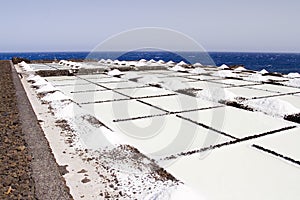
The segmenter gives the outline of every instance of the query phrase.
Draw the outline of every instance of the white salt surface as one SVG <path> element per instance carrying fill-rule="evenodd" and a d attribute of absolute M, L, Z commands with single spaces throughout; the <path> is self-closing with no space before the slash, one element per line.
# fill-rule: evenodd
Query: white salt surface
<path fill-rule="evenodd" d="M 197 153 L 191 156 L 187 156 L 179 159 L 167 168 L 167 170 L 203 195 L 205 199 L 224 200 L 237 200 L 270 199 L 274 200 L 289 199 L 293 199 L 300 195 L 300 191 L 298 185 L 300 178 L 300 172 L 299 168 L 294 167 L 262 152 L 251 148 L 245 145 L 234 145 L 212 151 L 208 156 L 203 159 Z"/>
<path fill-rule="evenodd" d="M 148 87 L 146 88 L 142 88 L 126 89 L 122 89 L 116 90 L 119 92 L 123 94 L 125 94 L 131 97 L 137 98 L 144 97 L 152 96 L 163 95 L 174 94 L 174 92 L 159 88 L 153 87 Z"/>
<path fill-rule="evenodd" d="M 87 81 L 82 79 L 72 79 L 74 80 L 70 79 L 72 80 L 63 80 L 57 81 L 59 80 L 55 81 L 49 81 L 55 86 L 66 85 L 70 85 L 85 84 L 91 84 Z"/>
<path fill-rule="evenodd" d="M 170 80 L 166 79 L 160 84 L 163 88 L 174 91 L 179 90 L 181 90 L 189 88 L 189 84 L 187 82 L 183 82 L 179 80 L 175 79 L 176 80 L 168 79 Z"/>
<path fill-rule="evenodd" d="M 163 114 L 164 112 L 139 102 L 135 100 L 125 100 L 123 101 L 107 102 L 103 103 L 91 104 L 82 105 L 82 107 L 92 113 L 99 119 L 104 123 L 109 126 L 112 127 L 113 123 L 113 120 L 119 119 L 123 119 L 140 117 L 152 115 Z"/>
<path fill-rule="evenodd" d="M 251 89 L 243 87 L 233 87 L 231 88 L 226 88 L 226 91 L 230 92 L 237 96 L 237 97 L 250 98 L 259 97 L 263 97 L 277 94 L 273 92 L 271 92 L 260 90 Z"/>
<path fill-rule="evenodd" d="M 188 78 L 176 76 L 172 77 L 162 77 L 158 79 L 162 82 L 174 81 L 175 80 L 181 82 L 183 82 L 194 81 Z"/>
<path fill-rule="evenodd" d="M 45 77 L 46 80 L 50 82 L 54 81 L 58 81 L 71 80 L 75 80 L 78 78 L 74 76 L 53 76 L 51 77 Z"/>
<path fill-rule="evenodd" d="M 195 82 L 190 82 L 186 83 L 188 84 L 190 88 L 201 89 L 207 89 L 220 88 L 227 87 L 224 85 L 219 83 L 215 83 L 203 81 L 197 81 Z"/>
<path fill-rule="evenodd" d="M 173 96 L 158 97 L 152 98 L 142 99 L 142 101 L 158 107 L 170 112 L 176 112 L 190 110 L 197 109 L 206 108 L 219 105 L 210 101 L 203 100 L 198 98 L 192 97 L 186 95 L 180 94 Z"/>
<path fill-rule="evenodd" d="M 142 84 L 130 81 L 126 81 L 128 82 L 111 83 L 100 83 L 100 85 L 106 87 L 110 89 L 122 88 L 126 88 L 139 87 L 144 86 L 144 84 Z"/>
<path fill-rule="evenodd" d="M 160 80 L 156 75 L 145 75 L 140 78 L 138 80 L 139 83 L 148 84 L 157 84 L 161 81 Z"/>
<path fill-rule="evenodd" d="M 123 140 L 138 148 L 143 153 L 152 158 L 157 160 L 171 155 L 175 155 L 179 153 L 192 150 L 196 150 L 225 142 L 230 140 L 230 138 L 204 128 L 197 126 L 190 122 L 181 119 L 173 115 L 168 116 L 161 116 L 148 119 L 139 119 L 132 121 L 124 121 L 113 124 L 117 133 L 122 133 L 118 136 Z M 172 162 L 160 162 L 161 165 L 168 165 Z"/>
<path fill-rule="evenodd" d="M 287 102 L 293 106 L 293 107 L 298 108 L 294 110 L 297 111 L 298 111 L 297 109 L 300 109 L 300 100 L 299 96 L 295 95 L 286 95 L 282 96 L 279 96 L 275 98 L 286 102 Z M 276 97 L 274 97 L 269 98 L 272 99 Z M 292 110 L 291 108 L 290 110 Z"/>
<path fill-rule="evenodd" d="M 255 141 L 255 144 L 276 152 L 282 155 L 288 156 L 288 157 L 298 161 L 300 161 L 300 153 L 299 149 L 300 141 L 300 130 L 299 128 L 295 128 L 293 129 L 292 129 L 281 132 L 278 134 L 266 137 L 260 138 Z"/>
<path fill-rule="evenodd" d="M 215 76 L 220 77 L 226 78 L 224 77 L 239 77 L 238 74 L 234 73 L 230 70 L 222 70 L 220 71 L 215 72 L 211 75 Z"/>
<path fill-rule="evenodd" d="M 257 84 L 252 82 L 247 81 L 232 79 L 224 79 L 222 80 L 216 80 L 213 82 L 224 83 L 222 84 L 227 84 L 235 86 L 244 86 Z"/>
<path fill-rule="evenodd" d="M 189 73 L 196 74 L 204 74 L 208 72 L 202 68 L 198 67 L 196 68 L 195 68 L 189 71 Z"/>
<path fill-rule="evenodd" d="M 236 108 L 227 106 L 223 107 L 205 110 L 197 111 L 186 113 L 178 114 L 184 117 L 200 123 L 204 124 L 213 128 L 231 135 L 238 138 L 242 138 L 248 136 L 259 134 L 286 127 L 293 124 L 282 119 L 269 116 L 262 113 L 254 112 L 243 110 Z"/>
<path fill-rule="evenodd" d="M 80 93 L 76 93 L 70 94 L 71 98 L 76 102 L 81 104 L 82 103 L 89 103 L 101 101 L 109 101 L 123 99 L 128 99 L 128 97 L 119 94 L 113 91 L 109 90 L 106 90 L 102 91 L 95 91 Z"/>
<path fill-rule="evenodd" d="M 269 80 L 277 81 L 281 82 L 279 81 L 286 81 L 290 80 L 284 77 L 271 76 L 267 75 L 269 76 L 263 76 Z"/>
<path fill-rule="evenodd" d="M 300 78 L 294 78 L 296 79 L 292 79 L 288 81 L 283 83 L 285 85 L 295 87 L 300 88 Z"/>
<path fill-rule="evenodd" d="M 281 93 L 287 93 L 300 92 L 300 89 L 296 88 L 283 86 L 268 84 L 263 84 L 259 85 L 249 86 L 249 88 L 252 88 L 264 90 L 272 92 Z"/>
<path fill-rule="evenodd" d="M 188 78 L 190 78 L 198 80 L 208 80 L 221 79 L 221 78 L 216 77 L 212 76 L 202 75 L 191 75 L 193 76 L 188 76 Z"/>
<path fill-rule="evenodd" d="M 109 78 L 107 78 L 93 79 L 94 80 L 90 79 L 91 82 L 100 83 L 115 82 L 120 82 L 124 81 L 124 79 L 113 77 Z"/>
<path fill-rule="evenodd" d="M 242 78 L 245 80 L 256 82 L 261 82 L 266 81 L 269 79 L 265 76 L 261 76 L 263 75 L 257 73 L 255 74 L 250 75 L 247 77 Z"/>
<path fill-rule="evenodd" d="M 98 79 L 105 78 L 109 78 L 111 77 L 105 74 L 95 74 L 93 75 L 77 75 L 77 77 L 85 79 Z"/>
<path fill-rule="evenodd" d="M 84 93 L 85 91 L 98 90 L 107 90 L 102 87 L 94 84 L 87 84 L 83 85 L 75 85 L 59 86 L 54 87 L 57 88 L 65 94 L 68 95 L 72 95 L 72 93 L 76 93 L 80 92 Z"/>

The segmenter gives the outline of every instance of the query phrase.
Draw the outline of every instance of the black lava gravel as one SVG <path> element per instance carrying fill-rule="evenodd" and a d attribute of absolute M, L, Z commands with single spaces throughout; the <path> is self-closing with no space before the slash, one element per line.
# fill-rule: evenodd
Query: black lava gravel
<path fill-rule="evenodd" d="M 31 173 L 30 163 L 32 159 L 29 154 L 19 120 L 14 84 L 12 79 L 11 70 L 11 64 L 7 61 L 0 61 L 0 136 L 0 199 L 35 199 L 34 194 L 34 185 Z"/>

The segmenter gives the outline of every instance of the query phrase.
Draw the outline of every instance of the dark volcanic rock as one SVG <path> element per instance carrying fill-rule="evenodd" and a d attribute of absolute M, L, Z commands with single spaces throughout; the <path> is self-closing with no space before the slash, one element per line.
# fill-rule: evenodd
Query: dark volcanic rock
<path fill-rule="evenodd" d="M 13 57 L 12 60 L 13 64 L 17 64 L 23 61 L 27 63 L 28 63 L 32 62 L 28 59 L 19 57 Z"/>

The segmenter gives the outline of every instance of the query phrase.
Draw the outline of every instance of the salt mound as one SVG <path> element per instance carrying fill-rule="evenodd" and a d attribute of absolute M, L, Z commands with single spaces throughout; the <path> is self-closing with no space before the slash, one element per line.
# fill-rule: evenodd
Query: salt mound
<path fill-rule="evenodd" d="M 115 64 L 119 65 L 120 63 L 120 61 L 119 60 L 115 60 L 114 59 L 113 64 Z"/>
<path fill-rule="evenodd" d="M 229 69 L 229 68 L 226 64 L 223 64 L 219 67 L 217 68 L 223 70 L 225 69 Z"/>
<path fill-rule="evenodd" d="M 188 64 L 183 61 L 180 62 L 176 65 L 183 66 L 188 66 L 186 65 Z"/>
<path fill-rule="evenodd" d="M 264 99 L 260 99 L 250 100 L 243 102 L 244 104 L 252 108 L 256 111 L 264 112 L 265 113 L 272 116 L 279 117 L 283 117 L 286 115 L 290 115 L 298 113 L 300 113 L 300 110 L 298 109 L 288 102 L 275 98 L 266 98 Z"/>
<path fill-rule="evenodd" d="M 50 102 L 54 101 L 58 101 L 70 99 L 68 97 L 61 92 L 57 91 L 56 92 L 47 94 L 46 96 L 41 99 L 44 101 Z"/>
<path fill-rule="evenodd" d="M 179 71 L 183 72 L 188 71 L 188 70 L 179 65 L 177 65 L 171 68 L 170 69 L 170 70 L 175 71 L 181 72 Z"/>
<path fill-rule="evenodd" d="M 164 64 L 166 63 L 162 60 L 160 60 L 156 63 L 163 64 Z"/>
<path fill-rule="evenodd" d="M 139 62 L 146 62 L 148 61 L 144 59 L 140 59 Z"/>
<path fill-rule="evenodd" d="M 167 61 L 169 62 L 165 63 L 167 66 L 171 67 L 176 65 L 176 63 L 172 61 Z"/>
<path fill-rule="evenodd" d="M 112 76 L 118 76 L 123 74 L 125 74 L 117 69 L 116 69 L 109 71 L 107 74 L 107 75 Z"/>
<path fill-rule="evenodd" d="M 111 59 L 107 59 L 106 62 L 107 64 L 111 64 L 113 61 Z"/>
<path fill-rule="evenodd" d="M 155 63 L 157 62 L 153 59 L 152 59 L 147 62 L 151 63 Z"/>
<path fill-rule="evenodd" d="M 47 84 L 42 86 L 37 90 L 35 91 L 39 94 L 42 93 L 46 93 L 51 92 L 59 90 L 53 86 L 53 85 L 49 83 Z"/>
<path fill-rule="evenodd" d="M 300 74 L 298 73 L 289 73 L 287 76 L 287 77 L 292 78 L 300 78 Z"/>
<path fill-rule="evenodd" d="M 215 87 L 211 87 L 198 92 L 197 95 L 197 97 L 202 99 L 211 101 L 215 102 L 224 101 L 235 101 L 236 95 L 233 93 L 229 91 L 224 88 Z"/>
<path fill-rule="evenodd" d="M 97 62 L 99 63 L 105 63 L 107 61 L 104 59 L 102 59 Z"/>
<path fill-rule="evenodd" d="M 50 82 L 48 82 L 44 79 L 40 77 L 38 79 L 37 77 L 34 81 L 36 82 L 31 85 L 35 86 L 39 86 L 38 87 L 45 85 L 46 85 Z"/>
<path fill-rule="evenodd" d="M 237 67 L 236 69 L 233 70 L 236 71 L 242 71 L 247 70 L 245 68 L 240 66 L 241 67 Z"/>
<path fill-rule="evenodd" d="M 204 66 L 200 63 L 196 63 L 192 65 L 195 67 L 199 67 Z"/>
<path fill-rule="evenodd" d="M 32 67 L 28 64 L 26 62 L 22 61 L 23 62 L 19 63 L 19 67 L 20 66 L 26 71 L 34 71 Z"/>
<path fill-rule="evenodd" d="M 265 74 L 270 73 L 266 70 L 264 69 L 258 72 L 260 74 Z"/>

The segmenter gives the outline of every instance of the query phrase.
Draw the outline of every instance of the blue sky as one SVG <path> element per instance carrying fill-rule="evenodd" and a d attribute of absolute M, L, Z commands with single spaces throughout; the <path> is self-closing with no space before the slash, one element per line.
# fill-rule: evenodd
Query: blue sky
<path fill-rule="evenodd" d="M 208 51 L 235 51 L 284 52 L 300 52 L 300 1 L 296 0 L 279 1 L 263 0 L 225 0 L 153 0 L 54 0 L 48 1 L 28 0 L 24 1 L 14 0 L 2 0 L 1 4 L 0 21 L 2 28 L 0 32 L 0 51 L 66 51 L 91 50 L 100 43 L 111 36 L 130 29 L 142 27 L 159 27 L 171 29 L 184 33 L 197 41 Z"/>

